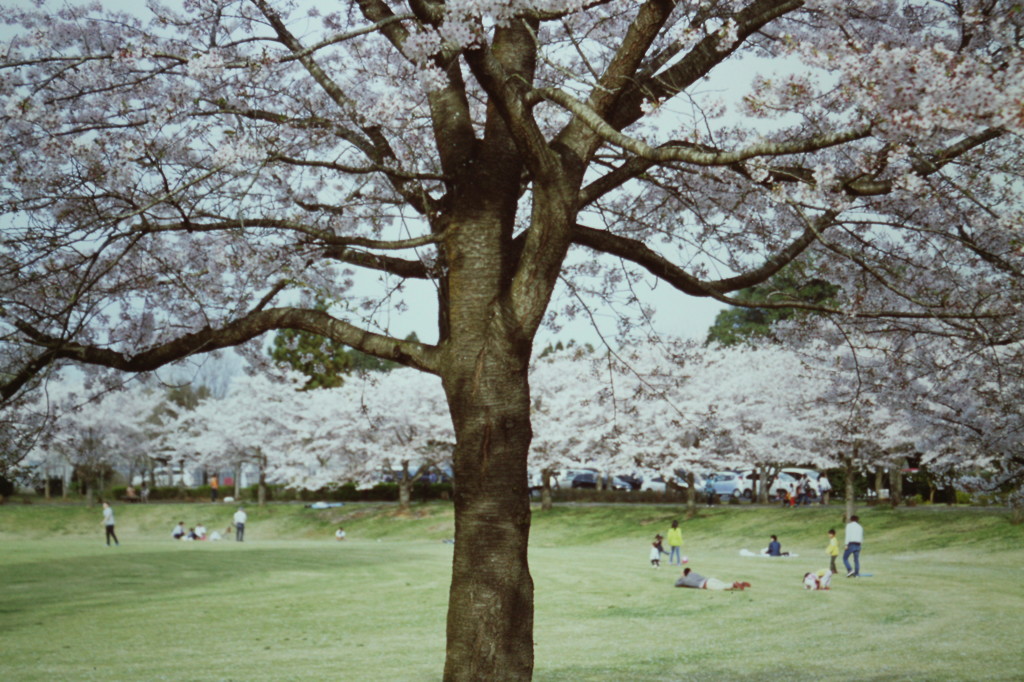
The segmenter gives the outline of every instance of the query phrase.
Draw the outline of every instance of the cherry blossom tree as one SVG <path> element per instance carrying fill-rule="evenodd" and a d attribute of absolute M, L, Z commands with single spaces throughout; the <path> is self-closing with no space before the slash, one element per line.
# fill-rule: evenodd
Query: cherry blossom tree
<path fill-rule="evenodd" d="M 318 488 L 327 483 L 353 481 L 362 487 L 373 486 L 385 474 L 398 484 L 400 507 L 409 508 L 413 485 L 431 473 L 449 471 L 455 438 L 442 386 L 436 377 L 409 369 L 399 369 L 387 373 L 371 372 L 351 377 L 343 387 L 310 392 L 305 420 L 316 422 L 314 431 L 307 440 L 292 448 L 293 459 L 297 462 L 307 461 L 311 455 L 315 461 L 302 485 L 308 488 Z"/>
<path fill-rule="evenodd" d="M 533 589 L 528 567 L 527 457 L 531 438 L 528 370 L 534 338 L 550 312 L 591 313 L 605 300 L 618 312 L 634 299 L 640 278 L 654 277 L 688 295 L 719 299 L 765 280 L 792 261 L 808 262 L 841 292 L 829 305 L 779 300 L 772 305 L 812 307 L 868 325 L 896 317 L 902 327 L 993 342 L 1021 337 L 1019 267 L 1022 14 L 1014 0 L 842 0 L 472 0 L 354 0 L 327 14 L 302 0 L 191 0 L 174 9 L 153 1 L 137 16 L 62 2 L 55 8 L 4 4 L 0 19 L 15 27 L 0 61 L 0 208 L 4 233 L 0 269 L 1 400 L 14 406 L 54 366 L 69 362 L 137 373 L 284 329 L 316 333 L 369 354 L 441 377 L 455 432 L 456 542 L 447 631 L 446 679 L 528 679 L 533 669 Z M 431 342 L 402 340 L 388 330 L 415 280 L 436 291 L 438 332 Z M 356 272 L 379 276 L 377 291 L 354 289 Z"/>
<path fill-rule="evenodd" d="M 261 507 L 267 500 L 267 484 L 277 479 L 275 468 L 285 457 L 304 421 L 303 400 L 298 391 L 307 379 L 297 371 L 279 377 L 260 375 L 241 375 L 232 381 L 227 395 L 222 399 L 207 398 L 191 411 L 181 411 L 175 420 L 168 424 L 162 438 L 164 447 L 182 461 L 206 468 L 232 468 L 236 473 L 236 497 L 243 467 L 254 467 L 258 473 L 257 502 Z"/>
<path fill-rule="evenodd" d="M 906 449 L 899 445 L 911 443 L 913 453 L 919 456 L 921 466 L 950 480 L 985 471 L 988 476 L 974 478 L 975 492 L 1009 492 L 1012 501 L 1024 482 L 1020 437 L 1024 424 L 1016 395 L 1024 372 L 1024 343 L 978 344 L 965 339 L 904 338 L 900 335 L 877 336 L 842 333 L 842 345 L 835 346 L 835 354 L 846 376 L 846 396 L 850 402 L 866 406 L 876 415 L 874 426 L 860 437 L 863 444 L 871 440 L 882 445 L 881 461 L 898 471 Z M 818 325 L 819 339 L 828 337 L 828 328 Z"/>
<path fill-rule="evenodd" d="M 246 465 L 258 470 L 258 503 L 264 504 L 268 482 L 312 490 L 352 481 L 364 488 L 380 482 L 385 474 L 396 479 L 401 507 L 408 508 L 413 485 L 430 472 L 450 463 L 454 436 L 440 381 L 428 374 L 407 369 L 383 373 L 376 372 L 351 375 L 343 386 L 303 391 L 307 377 L 296 371 L 273 377 L 266 374 L 237 376 L 224 399 L 207 398 L 192 411 L 182 411 L 166 426 L 161 441 L 178 459 L 207 468 L 233 468 L 237 473 Z"/>
<path fill-rule="evenodd" d="M 600 359 L 582 349 L 570 347 L 538 358 L 531 369 L 531 423 L 534 431 L 528 459 L 529 468 L 537 473 L 534 483 L 540 485 L 542 510 L 550 509 L 552 505 L 552 483 L 559 471 L 570 468 L 597 467 L 601 452 L 606 452 L 603 442 L 612 436 L 608 427 L 610 414 L 604 413 L 597 399 L 606 384 L 600 375 Z"/>
<path fill-rule="evenodd" d="M 84 491 L 90 504 L 94 501 L 96 493 L 104 489 L 115 471 L 125 471 L 129 480 L 154 450 L 154 427 L 152 419 L 163 403 L 162 391 L 136 383 L 129 387 L 90 398 L 88 389 L 71 382 L 51 385 L 45 408 L 52 422 L 26 457 L 30 463 L 40 465 L 46 471 L 59 465 L 71 467 L 84 485 Z"/>

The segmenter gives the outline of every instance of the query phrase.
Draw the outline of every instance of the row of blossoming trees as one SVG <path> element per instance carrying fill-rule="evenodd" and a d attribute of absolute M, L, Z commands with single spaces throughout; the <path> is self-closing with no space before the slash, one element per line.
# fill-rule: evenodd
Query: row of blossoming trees
<path fill-rule="evenodd" d="M 534 432 L 529 368 L 540 329 L 562 313 L 633 311 L 639 284 L 654 279 L 684 295 L 734 302 L 737 292 L 767 281 L 787 266 L 803 265 L 839 289 L 833 303 L 774 298 L 769 305 L 809 307 L 864 330 L 902 332 L 908 397 L 981 354 L 988 359 L 1024 341 L 1021 247 L 1024 108 L 1024 17 L 1018 0 L 359 0 L 332 4 L 278 0 L 204 0 L 134 3 L 130 14 L 101 3 L 41 2 L 0 5 L 0 21 L 9 26 L 0 66 L 0 281 L 0 406 L 19 406 L 67 364 L 140 374 L 228 346 L 258 354 L 266 334 L 285 329 L 312 332 L 441 379 L 455 433 L 456 531 L 444 677 L 449 680 L 531 679 L 533 668 L 533 586 L 528 563 L 527 469 Z M 393 335 L 392 318 L 409 310 L 415 288 L 435 293 L 436 325 L 423 342 Z M 925 372 L 911 347 L 923 334 L 965 340 L 964 357 Z M 980 436 L 988 413 L 962 409 L 960 391 L 939 387 L 934 417 Z M 963 390 L 999 394 L 1007 375 L 984 375 L 992 384 Z M 19 447 L 33 430 L 3 429 L 0 439 Z"/>
<path fill-rule="evenodd" d="M 632 472 L 674 480 L 675 473 L 755 466 L 767 482 L 786 464 L 846 469 L 847 503 L 852 505 L 853 473 L 866 468 L 895 468 L 911 452 L 936 471 L 997 475 L 996 483 L 1011 481 L 1020 444 L 1021 413 L 1012 391 L 1021 369 L 1007 355 L 956 357 L 948 345 L 914 349 L 914 354 L 876 342 L 856 344 L 847 336 L 844 346 L 816 342 L 704 348 L 687 343 L 648 343 L 619 354 L 571 348 L 535 359 L 532 403 L 534 430 L 529 466 L 542 474 L 547 504 L 552 475 L 563 468 L 590 466 L 609 473 Z M 440 384 L 435 377 L 408 370 L 353 375 L 342 387 L 300 391 L 305 377 L 297 373 L 238 375 L 224 398 L 208 397 L 191 410 L 166 401 L 165 393 L 143 383 L 87 401 L 69 390 L 50 392 L 58 422 L 33 455 L 42 462 L 65 461 L 88 473 L 111 468 L 139 471 L 154 452 L 193 468 L 239 471 L 244 465 L 259 471 L 259 501 L 263 503 L 267 481 L 313 490 L 350 482 L 369 487 L 388 474 L 398 482 L 401 503 L 408 506 L 412 484 L 433 467 L 449 463 L 454 436 Z M 759 501 L 766 501 L 768 486 L 759 486 Z"/>

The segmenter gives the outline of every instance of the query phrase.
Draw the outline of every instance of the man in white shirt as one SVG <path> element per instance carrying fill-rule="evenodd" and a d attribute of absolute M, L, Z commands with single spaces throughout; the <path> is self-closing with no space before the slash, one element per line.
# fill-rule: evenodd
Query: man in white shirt
<path fill-rule="evenodd" d="M 859 557 L 863 540 L 863 529 L 859 522 L 859 516 L 853 515 L 846 526 L 844 539 L 845 543 L 845 549 L 843 557 L 844 564 L 848 572 L 847 577 L 859 577 Z M 854 565 L 852 569 L 848 558 L 852 555 L 854 559 Z"/>
<path fill-rule="evenodd" d="M 244 541 L 244 536 L 245 524 L 247 520 L 247 515 L 242 507 L 239 507 L 234 515 L 233 519 L 236 531 L 236 541 Z"/>

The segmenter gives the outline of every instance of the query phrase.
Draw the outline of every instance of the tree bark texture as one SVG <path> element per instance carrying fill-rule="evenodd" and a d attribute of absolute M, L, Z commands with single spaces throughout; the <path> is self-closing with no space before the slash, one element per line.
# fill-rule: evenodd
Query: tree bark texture
<path fill-rule="evenodd" d="M 258 482 L 258 506 L 263 507 L 266 502 L 267 493 L 266 482 L 266 477 L 264 469 L 261 463 Z"/>
<path fill-rule="evenodd" d="M 403 478 L 398 482 L 399 500 L 399 508 L 404 511 L 406 511 L 410 508 L 411 504 L 412 481 L 407 478 Z"/>
<path fill-rule="evenodd" d="M 542 510 L 547 511 L 551 510 L 553 506 L 553 502 L 551 484 L 552 475 L 550 470 L 545 469 L 542 473 L 541 508 Z"/>
<path fill-rule="evenodd" d="M 903 475 L 902 470 L 905 465 L 905 460 L 894 463 L 889 470 L 889 485 L 891 506 L 895 508 L 899 506 L 902 502 L 902 483 Z"/>
<path fill-rule="evenodd" d="M 766 505 L 769 500 L 768 471 L 767 467 L 762 465 L 757 467 L 758 477 L 756 482 L 757 492 L 757 499 L 758 503 Z"/>
<path fill-rule="evenodd" d="M 527 561 L 530 510 L 526 463 L 531 434 L 527 373 L 529 350 L 497 352 L 482 347 L 477 355 L 457 359 L 444 381 L 457 437 L 454 467 L 458 487 L 455 492 L 455 547 L 447 626 L 447 653 L 444 680 L 530 680 L 533 667 L 533 584 Z M 496 345 L 504 345 L 501 339 L 494 339 Z"/>
<path fill-rule="evenodd" d="M 687 481 L 687 489 L 686 493 L 687 505 L 686 503 L 687 511 L 686 517 L 691 518 L 696 515 L 697 503 L 697 493 L 695 480 L 695 476 L 692 472 L 688 472 L 686 477 Z"/>
<path fill-rule="evenodd" d="M 854 466 L 857 450 L 855 446 L 852 454 L 843 456 L 845 476 L 844 494 L 845 496 L 845 520 L 848 522 L 855 512 L 855 482 L 856 472 Z"/>

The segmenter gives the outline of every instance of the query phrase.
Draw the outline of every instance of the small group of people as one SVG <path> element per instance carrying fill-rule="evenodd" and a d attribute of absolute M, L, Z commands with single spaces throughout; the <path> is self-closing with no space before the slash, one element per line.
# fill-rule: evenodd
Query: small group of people
<path fill-rule="evenodd" d="M 683 544 L 682 533 L 678 520 L 673 520 L 667 534 L 667 539 L 670 549 L 669 553 L 665 551 L 662 544 L 664 539 L 661 534 L 657 534 L 652 545 L 650 556 L 652 567 L 660 567 L 660 554 L 668 554 L 670 565 L 682 565 L 688 563 L 689 559 L 682 555 L 681 548 Z M 735 581 L 730 583 L 711 577 L 706 577 L 693 571 L 690 567 L 686 567 L 679 579 L 675 582 L 675 586 L 699 589 L 716 590 L 743 590 L 747 587 L 751 587 L 751 583 L 744 581 Z"/>
<path fill-rule="evenodd" d="M 172 531 L 172 538 L 176 540 L 194 541 L 215 540 L 220 540 L 220 534 L 215 531 L 208 536 L 206 527 L 202 522 L 193 527 L 191 527 L 186 531 L 183 521 L 179 521 Z"/>
<path fill-rule="evenodd" d="M 186 530 L 183 521 L 179 521 L 172 531 L 172 538 L 176 540 L 219 540 L 223 537 L 215 530 L 208 535 L 205 525 L 201 523 Z M 224 532 L 227 536 L 234 530 L 236 541 L 244 541 L 245 526 L 247 519 L 247 515 L 243 507 L 239 507 L 233 516 L 232 523 L 228 525 Z"/>
<path fill-rule="evenodd" d="M 650 552 L 650 559 L 652 568 L 660 568 L 661 555 L 665 554 L 669 555 L 669 563 L 672 565 L 681 565 L 687 562 L 680 551 L 683 543 L 682 536 L 682 530 L 679 526 L 679 520 L 673 520 L 670 528 L 667 532 L 667 541 L 669 546 L 669 551 L 665 551 L 663 544 L 666 538 L 659 533 L 655 537 Z"/>
<path fill-rule="evenodd" d="M 845 527 L 843 561 L 849 579 L 860 577 L 860 553 L 864 538 L 864 530 L 857 515 L 852 515 Z M 830 560 L 829 568 L 805 573 L 803 577 L 804 588 L 810 590 L 830 590 L 832 576 L 838 573 L 836 560 L 840 552 L 835 529 L 829 529 L 827 533 L 828 539 L 826 554 Z M 674 586 L 679 587 L 718 590 L 742 590 L 752 585 L 748 582 L 742 581 L 729 582 L 703 576 L 686 567 Z M 777 535 L 772 534 L 768 547 L 763 553 L 770 557 L 781 557 L 790 556 L 789 552 L 783 552 Z M 660 566 L 660 555 L 666 553 L 662 547 L 662 537 L 659 533 L 652 544 L 651 555 L 651 564 L 655 567 Z M 673 522 L 673 529 L 678 528 L 678 522 Z M 680 563 L 687 563 L 687 559 L 683 556 Z"/>
<path fill-rule="evenodd" d="M 820 504 L 827 505 L 832 486 L 826 474 L 822 473 L 816 481 L 807 473 L 797 479 L 794 490 L 785 492 L 782 498 L 782 507 L 793 507 L 810 505 L 815 498 L 819 499 Z"/>

